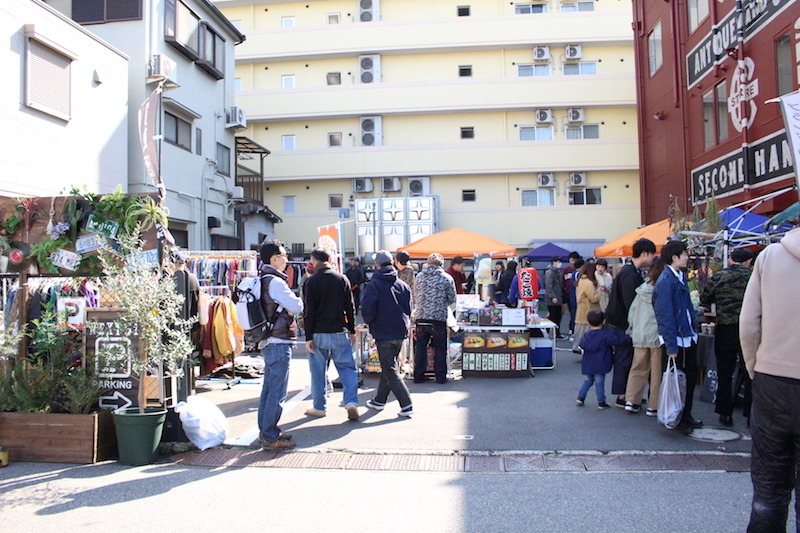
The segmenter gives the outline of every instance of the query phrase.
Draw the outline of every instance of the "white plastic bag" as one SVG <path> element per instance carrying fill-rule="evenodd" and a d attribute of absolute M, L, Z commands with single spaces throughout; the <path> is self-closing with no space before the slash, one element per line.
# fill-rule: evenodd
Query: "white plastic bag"
<path fill-rule="evenodd" d="M 659 422 L 669 429 L 674 429 L 680 422 L 685 403 L 686 387 L 686 377 L 683 371 L 677 369 L 675 358 L 668 358 L 666 369 L 663 375 L 660 390 L 657 418 Z"/>
<path fill-rule="evenodd" d="M 217 446 L 223 443 L 226 438 L 228 430 L 228 423 L 224 414 L 214 403 L 207 399 L 199 396 L 194 395 L 188 397 L 187 402 L 179 402 L 175 409 L 179 415 L 184 431 L 191 442 L 201 450 Z"/>

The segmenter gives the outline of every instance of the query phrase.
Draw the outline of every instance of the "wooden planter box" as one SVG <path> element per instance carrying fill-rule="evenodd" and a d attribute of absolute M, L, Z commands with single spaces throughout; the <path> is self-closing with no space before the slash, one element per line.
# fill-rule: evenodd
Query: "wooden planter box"
<path fill-rule="evenodd" d="M 9 453 L 9 457 L 12 462 L 55 462 L 88 464 L 117 457 L 117 451 L 115 430 L 111 411 L 83 415 L 73 414 L 11 413 L 0 412 L 0 443 Z"/>

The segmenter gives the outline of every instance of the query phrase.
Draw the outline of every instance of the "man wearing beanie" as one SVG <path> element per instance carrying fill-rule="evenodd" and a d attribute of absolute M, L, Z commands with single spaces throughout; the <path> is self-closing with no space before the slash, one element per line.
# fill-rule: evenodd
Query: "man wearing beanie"
<path fill-rule="evenodd" d="M 442 267 L 444 260 L 442 255 L 438 253 L 433 253 L 428 256 L 426 267 L 417 276 L 415 280 L 415 329 L 416 339 L 414 369 L 414 383 L 420 383 L 424 381 L 427 367 L 427 347 L 430 341 L 434 349 L 434 370 L 436 382 L 441 384 L 446 382 L 447 365 L 446 361 L 447 347 L 447 336 L 446 323 L 448 315 L 448 307 L 456 302 L 456 288 L 453 278 L 446 273 Z"/>
<path fill-rule="evenodd" d="M 733 374 L 742 357 L 741 346 L 739 339 L 739 317 L 746 288 L 750 277 L 754 253 L 746 249 L 737 249 L 732 252 L 728 261 L 728 267 L 714 274 L 703 288 L 700 297 L 702 306 L 710 308 L 711 304 L 716 304 L 715 353 L 717 364 L 718 385 L 715 402 L 715 412 L 719 414 L 720 423 L 726 426 L 733 426 L 732 418 L 735 393 L 733 389 Z M 745 377 L 745 400 L 744 415 L 749 418 L 750 404 L 750 379 Z"/>
<path fill-rule="evenodd" d="M 410 288 L 413 294 L 415 275 L 413 268 L 408 265 L 410 258 L 409 253 L 401 251 L 395 255 L 394 265 L 397 271 L 398 278 L 406 283 Z"/>
<path fill-rule="evenodd" d="M 389 393 L 392 392 L 400 405 L 399 415 L 407 417 L 414 414 L 409 393 L 398 372 L 397 359 L 410 325 L 410 309 L 411 294 L 410 289 L 406 283 L 398 279 L 397 272 L 392 265 L 392 257 L 389 252 L 382 250 L 375 255 L 376 270 L 373 274 L 371 281 L 365 285 L 362 301 L 362 316 L 370 328 L 370 333 L 376 342 L 381 368 L 380 382 L 375 397 L 365 403 L 368 407 L 377 410 L 383 410 L 387 402 Z"/>

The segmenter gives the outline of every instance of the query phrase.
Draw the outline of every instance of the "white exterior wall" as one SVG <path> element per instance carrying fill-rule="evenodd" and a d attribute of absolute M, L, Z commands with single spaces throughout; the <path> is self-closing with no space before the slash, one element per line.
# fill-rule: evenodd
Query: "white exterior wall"
<path fill-rule="evenodd" d="M 10 46 L 0 53 L 0 67 L 4 75 L 4 82 L 0 87 L 0 144 L 0 196 L 53 196 L 67 191 L 74 186 L 96 193 L 109 193 L 119 184 L 127 188 L 128 144 L 127 88 L 128 80 L 128 61 L 125 54 L 96 38 L 88 31 L 37 0 L 17 0 L 0 3 L 0 34 Z M 71 53 L 75 58 L 71 64 L 71 110 L 69 120 L 63 120 L 25 105 L 26 48 L 26 25 L 32 25 L 36 34 Z M 95 72 L 101 83 L 95 83 Z"/>
<path fill-rule="evenodd" d="M 189 249 L 206 250 L 211 248 L 211 237 L 206 222 L 209 217 L 217 217 L 223 224 L 213 233 L 233 237 L 237 236 L 233 209 L 228 202 L 235 178 L 235 130 L 225 128 L 225 109 L 234 105 L 234 56 L 235 36 L 214 18 L 202 2 L 184 0 L 185 4 L 210 25 L 225 39 L 225 77 L 217 80 L 168 43 L 164 37 L 165 18 L 163 1 L 144 1 L 142 20 L 88 25 L 84 27 L 126 52 L 130 57 L 130 70 L 128 121 L 130 173 L 128 182 L 130 192 L 156 192 L 145 171 L 138 135 L 138 109 L 155 87 L 155 83 L 147 83 L 149 63 L 153 54 L 164 54 L 178 65 L 174 77 L 179 87 L 165 90 L 162 98 L 176 102 L 200 116 L 192 120 L 191 152 L 165 141 L 161 142 L 161 174 L 167 190 L 167 206 L 170 211 L 170 220 L 187 224 L 189 235 Z M 226 145 L 231 151 L 230 178 L 216 172 L 216 142 Z M 197 154 L 195 136 L 197 127 L 202 131 L 202 150 Z M 170 104 L 165 102 L 165 109 L 170 110 Z"/>

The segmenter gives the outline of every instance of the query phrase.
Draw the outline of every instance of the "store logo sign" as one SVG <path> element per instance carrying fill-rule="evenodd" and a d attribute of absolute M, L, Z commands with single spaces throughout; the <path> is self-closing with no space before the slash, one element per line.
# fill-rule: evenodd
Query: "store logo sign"
<path fill-rule="evenodd" d="M 756 103 L 755 98 L 759 93 L 759 85 L 758 78 L 754 79 L 755 63 L 752 58 L 747 57 L 740 64 L 734 72 L 731 81 L 730 97 L 728 99 L 728 110 L 731 116 L 731 120 L 736 130 L 740 132 L 745 128 L 750 127 L 753 123 L 758 109 Z"/>

